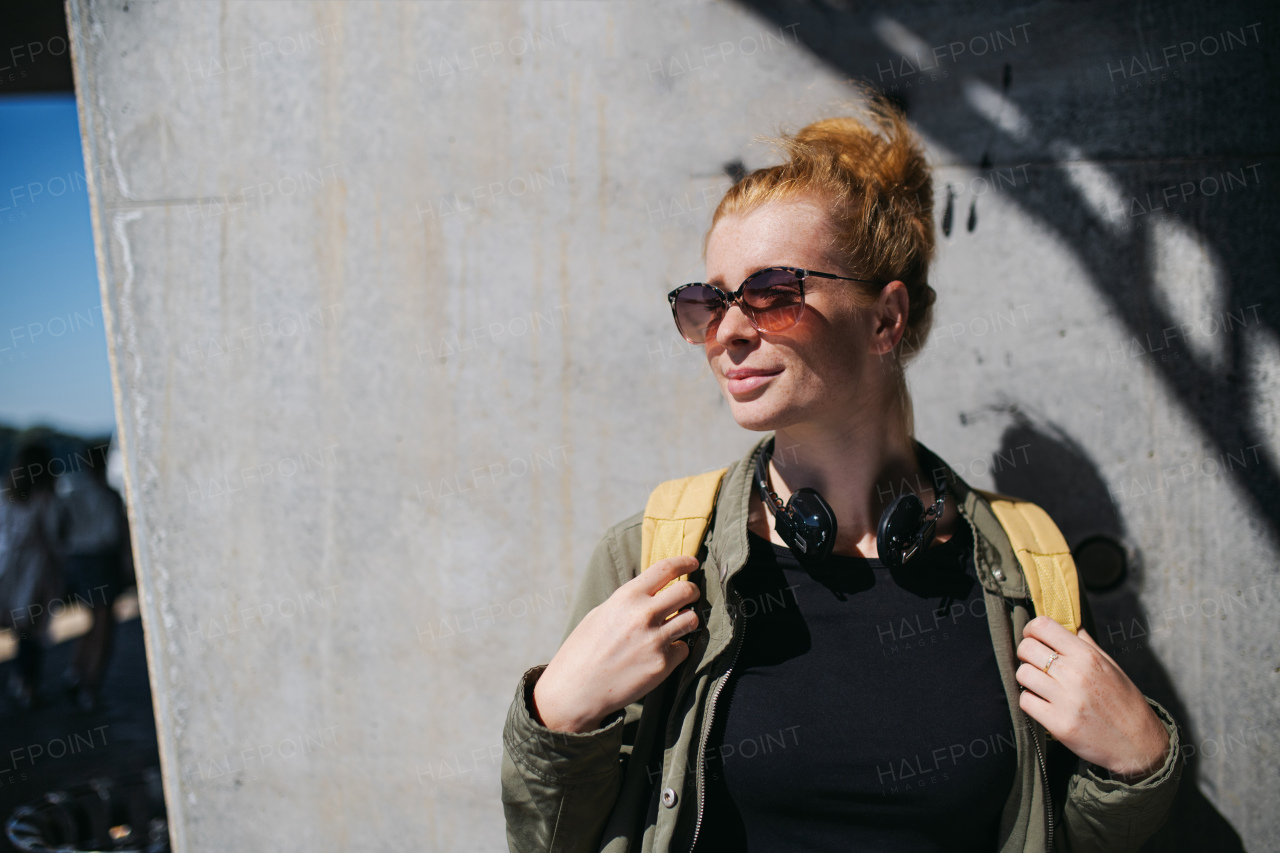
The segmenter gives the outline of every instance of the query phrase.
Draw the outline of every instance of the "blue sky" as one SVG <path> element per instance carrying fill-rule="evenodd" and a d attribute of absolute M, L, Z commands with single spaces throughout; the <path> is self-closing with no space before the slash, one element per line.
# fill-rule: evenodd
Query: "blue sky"
<path fill-rule="evenodd" d="M 17 426 L 45 424 L 71 432 L 100 434 L 114 428 L 113 401 L 75 100 L 71 94 L 0 97 L 0 422 Z"/>

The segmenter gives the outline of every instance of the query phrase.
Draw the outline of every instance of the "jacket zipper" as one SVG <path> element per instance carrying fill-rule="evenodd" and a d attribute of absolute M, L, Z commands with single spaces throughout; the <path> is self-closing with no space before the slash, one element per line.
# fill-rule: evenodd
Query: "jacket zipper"
<path fill-rule="evenodd" d="M 709 703 L 707 717 L 701 734 L 698 754 L 697 777 L 699 795 L 697 819 L 692 841 L 689 849 L 691 853 L 695 849 L 704 815 L 705 799 L 705 780 L 704 773 L 706 741 L 713 721 L 716 704 L 721 691 L 727 682 L 737 661 L 745 632 L 745 617 L 741 620 L 742 626 L 735 641 L 734 653 L 728 668 L 713 692 Z"/>
<path fill-rule="evenodd" d="M 1041 747 L 1033 725 L 1028 716 L 1028 725 L 1036 753 L 1044 789 L 1044 797 L 1047 825 L 1047 834 L 1046 853 L 1050 853 L 1053 849 L 1054 829 L 1054 815 L 1046 765 Z"/>

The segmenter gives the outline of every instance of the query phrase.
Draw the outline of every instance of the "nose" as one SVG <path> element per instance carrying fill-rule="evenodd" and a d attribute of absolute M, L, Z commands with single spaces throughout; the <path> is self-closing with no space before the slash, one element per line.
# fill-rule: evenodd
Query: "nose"
<path fill-rule="evenodd" d="M 724 313 L 714 330 L 714 337 L 717 343 L 723 346 L 728 347 L 736 343 L 749 343 L 758 336 L 758 332 L 745 314 L 740 301 L 735 301 L 726 308 Z"/>

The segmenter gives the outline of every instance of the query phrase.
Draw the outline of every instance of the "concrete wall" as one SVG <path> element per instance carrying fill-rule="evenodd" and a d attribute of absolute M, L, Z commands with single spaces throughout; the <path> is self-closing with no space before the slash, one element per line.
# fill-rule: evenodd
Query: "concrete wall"
<path fill-rule="evenodd" d="M 1050 507 L 1073 542 L 1097 531 L 1123 538 L 1140 564 L 1120 590 L 1094 598 L 1113 651 L 1146 689 L 1176 707 L 1198 752 L 1175 821 L 1153 847 L 1276 848 L 1277 673 L 1276 492 L 1280 459 L 1280 346 L 1274 290 L 1275 154 L 1275 12 L 1254 6 L 1042 4 L 998 16 L 910 3 L 862 13 L 809 4 L 752 9 L 730 3 L 69 2 L 95 228 L 173 838 L 178 850 L 502 850 L 498 773 L 501 723 L 520 671 L 554 653 L 577 577 L 604 527 L 636 511 L 657 481 L 728 463 L 755 439 L 733 423 L 698 351 L 677 338 L 663 294 L 700 274 L 699 238 L 733 161 L 768 163 L 753 137 L 837 110 L 854 75 L 897 86 L 936 161 L 940 224 L 949 185 L 955 208 L 933 280 L 941 298 L 934 341 L 912 374 L 919 434 L 976 485 L 1021 493 Z M 1160 72 L 1131 61 L 1189 41 L 1197 46 Z M 939 67 L 915 74 L 917 51 Z"/>

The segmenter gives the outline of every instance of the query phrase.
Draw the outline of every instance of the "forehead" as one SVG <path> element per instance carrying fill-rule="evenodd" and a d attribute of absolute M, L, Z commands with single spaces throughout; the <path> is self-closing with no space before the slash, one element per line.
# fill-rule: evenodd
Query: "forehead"
<path fill-rule="evenodd" d="M 828 219 L 824 206 L 810 199 L 768 202 L 743 215 L 724 216 L 716 225 L 707 241 L 707 280 L 720 279 L 738 281 L 757 269 L 773 265 L 818 266 L 824 262 L 831 244 Z"/>

